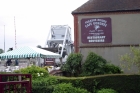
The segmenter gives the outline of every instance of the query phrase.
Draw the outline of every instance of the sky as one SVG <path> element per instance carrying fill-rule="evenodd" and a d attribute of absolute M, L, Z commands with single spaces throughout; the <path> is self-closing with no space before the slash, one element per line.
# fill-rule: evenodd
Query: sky
<path fill-rule="evenodd" d="M 79 7 L 83 4 L 89 0 L 0 0 L 0 48 L 4 50 L 4 41 L 5 43 L 5 53 L 9 48 L 13 47 L 13 49 L 18 48 L 25 46 L 30 46 L 37 47 L 35 46 L 40 45 L 43 47 L 45 46 L 46 38 L 47 40 L 48 33 L 50 30 L 51 25 L 68 25 L 71 27 L 72 39 L 73 41 L 74 39 L 74 21 L 73 17 L 71 13 L 73 11 Z M 15 42 L 17 43 L 15 46 Z"/>

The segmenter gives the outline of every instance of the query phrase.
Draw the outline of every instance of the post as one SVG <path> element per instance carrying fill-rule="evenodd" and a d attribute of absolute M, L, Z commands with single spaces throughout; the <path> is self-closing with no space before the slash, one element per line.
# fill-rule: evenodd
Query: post
<path fill-rule="evenodd" d="M 3 85 L 5 84 L 0 83 L 0 92 L 3 93 L 4 93 L 4 86 Z"/>
<path fill-rule="evenodd" d="M 4 26 L 4 54 L 5 52 L 5 24 Z"/>
<path fill-rule="evenodd" d="M 16 37 L 16 28 L 15 19 L 15 15 L 14 18 L 14 22 L 15 34 L 15 49 L 17 48 L 16 44 L 17 46 Z"/>

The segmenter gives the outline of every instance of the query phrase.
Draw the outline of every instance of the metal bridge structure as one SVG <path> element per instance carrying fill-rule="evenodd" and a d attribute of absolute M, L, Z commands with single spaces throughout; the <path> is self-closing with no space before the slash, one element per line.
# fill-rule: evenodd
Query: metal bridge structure
<path fill-rule="evenodd" d="M 73 42 L 71 36 L 71 28 L 67 25 L 51 25 L 51 26 L 47 39 L 45 43 L 45 48 L 48 48 L 49 51 L 49 49 L 56 50 L 52 52 L 59 53 L 61 55 L 62 59 L 66 57 L 64 56 L 67 56 L 73 52 L 74 51 Z"/>

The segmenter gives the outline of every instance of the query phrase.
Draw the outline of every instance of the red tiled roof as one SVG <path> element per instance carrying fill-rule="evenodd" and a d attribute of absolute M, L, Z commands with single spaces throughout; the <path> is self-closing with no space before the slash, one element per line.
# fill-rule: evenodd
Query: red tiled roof
<path fill-rule="evenodd" d="M 76 10 L 72 11 L 72 14 L 77 14 L 90 13 L 105 12 L 110 12 L 125 11 L 140 11 L 140 0 L 90 0 L 88 1 L 78 8 Z"/>

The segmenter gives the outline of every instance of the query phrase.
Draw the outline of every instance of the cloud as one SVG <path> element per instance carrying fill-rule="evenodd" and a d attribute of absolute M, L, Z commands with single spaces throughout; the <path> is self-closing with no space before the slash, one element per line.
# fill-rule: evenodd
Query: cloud
<path fill-rule="evenodd" d="M 5 39 L 6 49 L 8 49 L 10 47 L 14 47 L 15 45 L 15 39 L 17 43 L 17 47 L 23 46 L 24 45 L 35 46 L 39 45 L 44 46 L 48 35 L 48 33 L 50 30 L 51 25 L 69 25 L 71 28 L 72 36 L 72 40 L 74 35 L 73 29 L 74 31 L 73 22 L 73 17 L 71 13 L 74 10 L 82 4 L 86 2 L 88 0 L 1 0 L 0 3 L 0 12 L 1 10 L 0 17 L 0 36 L 1 38 L 0 43 L 0 47 L 1 49 L 4 45 L 4 24 L 5 26 Z M 15 36 L 15 31 L 16 33 L 16 39 Z M 14 20 L 14 16 L 15 18 L 15 23 Z"/>

